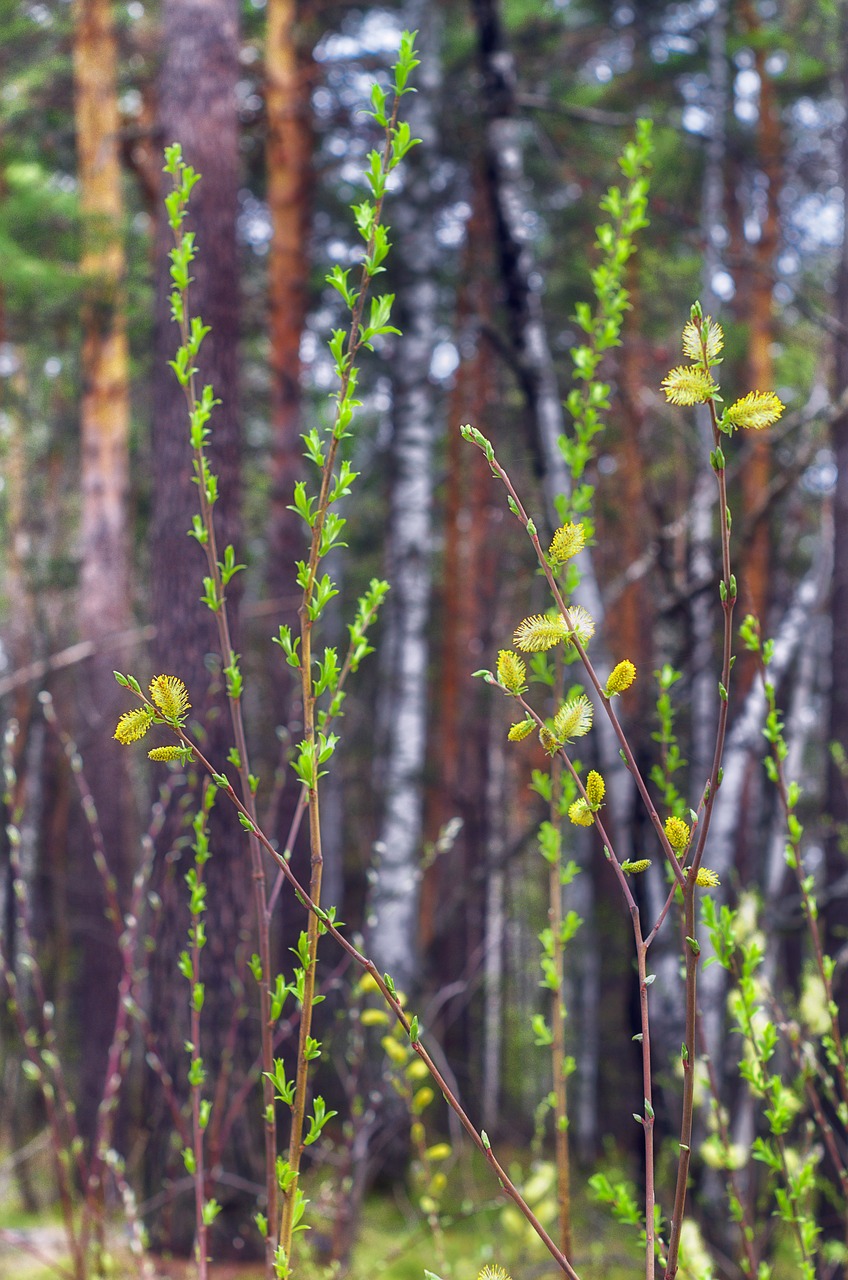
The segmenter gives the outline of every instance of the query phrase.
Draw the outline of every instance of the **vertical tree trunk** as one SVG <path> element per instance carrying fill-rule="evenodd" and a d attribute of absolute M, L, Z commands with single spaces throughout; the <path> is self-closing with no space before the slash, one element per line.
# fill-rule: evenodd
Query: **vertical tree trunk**
<path fill-rule="evenodd" d="M 304 476 L 300 345 L 308 308 L 311 258 L 309 237 L 313 192 L 312 162 L 314 145 L 310 93 L 314 70 L 311 45 L 306 32 L 310 0 L 268 0 L 265 63 L 267 201 L 272 228 L 268 267 L 271 427 L 267 586 L 276 627 L 283 622 L 297 634 L 300 597 L 295 580 L 295 562 L 304 555 L 306 543 L 303 521 L 290 509 L 296 481 Z M 302 717 L 299 681 L 290 680 L 281 656 L 271 661 L 264 691 L 272 728 L 297 723 Z M 298 800 L 293 775 L 289 769 L 272 833 L 284 848 Z M 283 939 L 296 937 L 302 925 L 302 907 L 288 894 L 277 907 L 277 932 Z M 326 901 L 338 901 L 327 875 L 340 881 L 338 843 L 324 839 Z M 292 868 L 305 884 L 309 882 L 308 849 L 303 841 L 294 851 Z M 323 793 L 323 807 L 339 802 L 338 780 L 330 777 Z"/>
<path fill-rule="evenodd" d="M 829 738 L 848 758 L 848 663 L 844 660 L 848 647 L 848 413 L 844 413 L 832 423 L 831 438 L 837 470 L 836 486 L 833 500 L 834 522 L 834 554 L 831 605 L 831 685 Z M 832 823 L 826 846 L 826 869 L 828 885 L 844 884 L 845 860 L 842 844 L 848 818 L 848 779 L 833 757 L 828 761 L 826 810 Z M 848 389 L 848 267 L 848 222 L 846 218 L 836 292 L 836 311 L 840 327 L 835 338 L 834 361 L 834 399 L 838 400 Z M 848 895 L 844 889 L 831 891 L 825 896 L 824 916 L 827 947 L 833 956 L 844 946 L 848 928 Z M 834 981 L 834 994 L 841 1010 L 843 1034 L 848 1028 L 848 969 L 838 965 Z M 841 162 L 843 188 L 848 182 L 848 130 L 843 133 Z M 848 107 L 848 63 L 843 63 L 842 95 L 844 104 Z M 842 13 L 842 45 L 848 45 L 848 14 Z"/>
<path fill-rule="evenodd" d="M 117 55 L 111 0 L 76 0 L 73 49 L 77 156 L 81 209 L 84 222 L 84 250 L 80 268 L 87 282 L 83 310 L 81 437 L 81 578 L 78 614 L 82 638 L 95 642 L 98 650 L 83 671 L 78 740 L 90 779 L 110 868 L 125 893 L 132 875 L 133 852 L 127 758 L 111 739 L 124 700 L 111 672 L 124 663 L 111 638 L 130 627 L 131 617 L 127 516 L 129 404 L 129 365 L 124 292 L 125 267 L 117 92 Z M 104 914 L 105 900 L 92 868 L 88 834 L 80 821 L 71 855 L 77 872 L 92 885 L 77 924 L 81 946 L 79 996 L 86 1049 L 82 1059 L 80 1122 L 83 1133 L 90 1135 L 102 1089 L 107 1054 L 114 1024 L 120 962 L 113 929 Z"/>
<path fill-rule="evenodd" d="M 525 209 L 522 129 L 515 113 L 515 64 L 505 45 L 497 0 L 473 0 L 472 9 L 476 20 L 479 58 L 483 77 L 483 108 L 485 116 L 485 158 L 510 338 L 521 388 L 527 402 L 535 445 L 541 455 L 546 511 L 551 527 L 557 526 L 556 499 L 571 492 L 571 476 L 557 443 L 566 426 L 538 285 L 533 284 L 535 262 L 523 219 Z M 619 757 L 617 741 L 605 716 L 596 717 L 600 758 L 608 789 L 611 827 L 620 859 L 629 857 L 626 816 L 632 805 L 633 787 Z M 604 609 L 590 554 L 581 556 L 582 579 L 573 599 L 587 609 L 595 621 L 594 658 L 602 668 L 607 662 L 602 639 Z M 582 1141 L 590 1148 L 595 1142 L 596 1098 L 581 1098 Z M 577 1040 L 583 1049 L 597 1046 L 596 1005 L 581 1007 L 592 1025 L 577 1028 Z M 589 874 L 579 877 L 579 893 L 584 919 L 593 914 L 592 885 Z M 598 1064 L 583 1060 L 580 1079 L 587 1090 L 596 1087 Z M 598 947 L 598 940 L 587 927 L 581 940 L 582 948 Z M 573 855 L 586 866 L 588 844 L 582 840 Z M 594 961 L 587 966 L 595 974 L 599 968 Z"/>
<path fill-rule="evenodd" d="M 239 319 L 236 227 L 239 166 L 236 92 L 239 47 L 238 0 L 165 0 L 163 7 L 164 46 L 159 105 L 162 142 L 180 141 L 185 160 L 203 175 L 193 193 L 189 222 L 199 249 L 189 293 L 191 311 L 212 328 L 200 352 L 199 384 L 212 383 L 221 403 L 211 419 L 210 465 L 219 482 L 215 515 L 220 547 L 238 542 L 240 453 L 237 366 Z M 179 675 L 188 685 L 194 713 L 205 722 L 204 750 L 219 769 L 225 768 L 231 741 L 228 713 L 211 691 L 207 656 L 217 650 L 213 615 L 199 602 L 204 564 L 200 551 L 186 535 L 197 507 L 184 395 L 167 363 L 179 341 L 177 327 L 171 322 L 169 266 L 170 230 L 162 217 L 157 240 L 153 450 L 152 589 L 156 671 Z M 226 1175 L 220 1184 L 213 1175 L 206 1191 L 224 1206 L 214 1229 L 214 1256 L 243 1256 L 259 1249 L 259 1238 L 250 1220 L 257 1206 L 246 1186 L 261 1180 L 262 1140 L 251 1126 L 261 1109 L 258 1093 L 235 1125 L 223 1151 L 219 1134 L 228 1084 L 237 1083 L 251 1053 L 244 1027 L 238 956 L 251 913 L 251 878 L 246 841 L 230 807 L 219 801 L 210 821 L 211 859 L 206 868 L 208 943 L 202 953 L 201 972 L 208 995 L 202 1018 L 202 1049 L 208 1080 L 221 1096 L 213 1111 L 206 1142 Z M 189 859 L 183 833 L 171 828 L 165 845 L 173 850 L 161 864 L 161 932 L 150 965 L 152 1022 L 162 1045 L 162 1057 L 182 1096 L 186 1098 L 188 989 L 174 967 L 185 942 L 188 917 L 183 879 Z M 149 1194 L 169 1189 L 169 1175 L 183 1176 L 182 1161 L 169 1142 L 169 1121 L 153 1084 L 148 1112 L 150 1128 L 146 1167 Z M 188 1253 L 194 1240 L 191 1195 L 174 1196 L 154 1224 L 157 1243 Z M 237 623 L 238 598 L 231 588 L 228 592 L 231 627 Z M 239 1019 L 243 1028 L 229 1041 L 233 1019 Z"/>
<path fill-rule="evenodd" d="M 388 535 L 388 577 L 391 583 L 381 657 L 382 720 L 381 787 L 384 806 L 376 849 L 376 872 L 369 896 L 371 954 L 381 972 L 388 971 L 400 989 L 409 992 L 417 982 L 419 874 L 423 818 L 429 652 L 434 424 L 439 419 L 429 372 L 435 345 L 438 310 L 437 257 L 430 178 L 437 151 L 434 101 L 441 81 L 435 10 L 419 0 L 406 6 L 406 26 L 418 30 L 421 61 L 419 91 L 411 101 L 409 121 L 413 134 L 424 142 L 409 155 L 409 177 L 402 201 L 395 208 L 393 218 L 399 301 L 399 326 L 403 331 L 394 365 L 394 381 L 391 498 Z"/>
<path fill-rule="evenodd" d="M 265 64 L 267 198 L 273 233 L 269 256 L 269 318 L 272 431 L 268 585 L 271 597 L 280 600 L 293 595 L 293 563 L 303 552 L 303 523 L 290 509 L 295 482 L 303 474 L 301 430 L 300 346 L 309 300 L 310 255 L 308 242 L 313 184 L 312 170 L 313 140 L 310 98 L 313 63 L 302 29 L 307 5 L 303 0 L 268 0 Z"/>
<path fill-rule="evenodd" d="M 754 50 L 754 64 L 760 81 L 759 110 L 756 128 L 754 165 L 766 182 L 765 208 L 760 223 L 758 240 L 751 247 L 744 295 L 746 302 L 748 338 L 747 374 L 750 390 L 773 390 L 773 361 L 771 350 L 774 339 L 773 276 L 779 241 L 779 211 L 778 204 L 782 149 L 779 110 L 774 85 L 766 70 L 767 52 L 762 43 L 762 23 L 753 3 L 747 0 L 742 7 L 742 17 Z M 765 621 L 768 592 L 769 562 L 769 532 L 766 519 L 762 517 L 753 527 L 749 544 L 746 549 L 744 582 L 749 596 L 745 605 Z M 770 446 L 768 432 L 756 432 L 750 444 L 750 454 L 742 471 L 743 506 L 746 514 L 756 510 L 768 485 L 770 470 Z M 749 683 L 753 673 L 751 669 L 743 683 Z"/>

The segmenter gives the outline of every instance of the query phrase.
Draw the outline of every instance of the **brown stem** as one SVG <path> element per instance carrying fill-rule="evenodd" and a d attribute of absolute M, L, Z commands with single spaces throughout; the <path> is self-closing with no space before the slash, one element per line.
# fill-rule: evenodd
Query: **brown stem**
<path fill-rule="evenodd" d="M 271 1280 L 275 1242 L 273 1234 L 277 1221 L 276 1124 L 273 1085 L 269 1075 L 273 1068 L 270 986 L 271 955 L 269 914 L 267 909 L 265 874 L 259 843 L 251 836 L 249 845 L 259 950 L 262 974 L 259 984 L 260 998 L 260 1028 L 263 1064 L 263 1114 L 265 1129 L 265 1177 L 268 1200 L 268 1230 L 265 1241 L 266 1274 Z M 208 575 L 212 579 L 219 647 L 224 667 L 228 667 L 236 661 L 230 633 L 229 619 L 217 548 L 215 524 L 206 484 L 207 466 L 203 443 L 193 448 L 195 473 L 199 493 L 201 516 L 206 536 L 202 544 L 206 559 Z M 256 817 L 255 800 L 250 782 L 249 759 L 240 698 L 233 691 L 227 678 L 227 698 L 237 754 L 240 784 L 246 807 L 255 825 Z M 182 345 L 188 347 L 191 321 L 187 287 L 181 294 L 179 321 Z M 189 416 L 197 403 L 196 369 L 192 368 L 188 382 L 183 384 Z M 175 243 L 179 248 L 180 234 L 178 227 L 174 232 Z"/>
<path fill-rule="evenodd" d="M 475 1128 L 467 1114 L 421 1042 L 413 1041 L 413 1047 L 424 1062 L 466 1132 L 494 1170 L 504 1192 L 516 1205 L 545 1245 L 563 1272 L 572 1280 L 580 1279 L 562 1251 L 545 1230 L 495 1157 L 488 1142 Z M 397 1019 L 409 1034 L 411 1022 L 399 1001 L 372 961 L 359 952 L 318 904 L 314 902 L 293 873 L 288 863 L 261 830 L 257 828 L 255 834 L 261 845 L 275 860 L 303 906 L 319 921 L 319 932 L 329 932 L 351 959 L 369 974 Z M 188 746 L 206 771 L 217 780 L 227 798 L 246 819 L 250 817 L 235 791 L 222 775 L 218 775 L 201 751 L 180 728 L 172 726 L 179 739 Z"/>
<path fill-rule="evenodd" d="M 367 265 L 376 245 L 376 231 L 381 219 L 383 200 L 382 194 L 375 202 L 371 235 L 361 273 L 359 292 L 353 307 L 337 401 L 338 407 L 336 422 L 326 451 L 312 529 L 310 551 L 299 613 L 301 642 L 300 663 L 304 717 L 304 739 L 312 759 L 312 782 L 305 788 L 309 818 L 310 861 L 310 900 L 320 908 L 323 865 L 318 787 L 319 768 L 315 721 L 315 698 L 313 682 L 312 635 L 314 620 L 312 607 L 326 519 L 331 502 L 331 488 L 341 435 L 337 428 L 341 411 L 355 382 L 355 360 L 361 345 L 360 325 L 371 280 Z M 320 922 L 314 911 L 309 917 L 307 932 L 307 962 L 305 966 L 296 1080 L 288 1154 L 289 1183 L 282 1197 L 279 1237 L 279 1246 L 286 1261 L 290 1266 L 307 1100 L 309 1065 L 308 1046 L 310 1042 Z M 389 173 L 399 101 L 396 95 L 386 129 L 381 171 L 384 177 Z"/>
<path fill-rule="evenodd" d="M 554 1098 L 554 1130 L 559 1236 L 562 1251 L 567 1256 L 573 1252 L 571 1210 L 565 1027 L 566 1012 L 562 994 L 563 981 L 564 947 L 562 939 L 563 917 L 562 853 L 560 842 L 556 859 L 549 866 L 549 918 L 552 937 L 552 956 L 556 986 L 551 993 L 552 1038 L 551 1057 Z M 558 757 L 551 762 L 552 796 L 549 815 L 551 823 L 561 830 L 562 818 L 560 811 L 562 763 Z M 557 684 L 561 687 L 563 666 L 559 663 Z"/>
<path fill-rule="evenodd" d="M 673 1280 L 677 1273 L 682 1224 L 684 1217 L 690 1164 L 694 1106 L 694 1073 L 696 1049 L 696 989 L 699 948 L 688 941 L 685 955 L 686 967 L 686 998 L 684 1042 L 682 1059 L 683 1067 L 683 1096 L 677 1177 L 665 1275 L 666 1280 Z M 695 940 L 695 904 L 696 876 L 690 873 L 684 895 L 684 919 L 687 938 Z"/>
<path fill-rule="evenodd" d="M 635 781 L 646 810 L 677 882 L 682 887 L 686 881 L 678 860 L 667 839 L 664 829 L 637 764 L 632 750 L 620 724 L 611 700 L 606 693 L 585 650 L 574 634 L 568 639 L 579 655 L 590 681 L 611 724 L 618 740 L 629 770 Z M 489 464 L 502 481 L 515 505 L 514 511 L 530 537 L 539 562 L 557 606 L 567 625 L 571 628 L 571 618 L 533 525 L 524 509 L 507 473 L 494 457 Z"/>

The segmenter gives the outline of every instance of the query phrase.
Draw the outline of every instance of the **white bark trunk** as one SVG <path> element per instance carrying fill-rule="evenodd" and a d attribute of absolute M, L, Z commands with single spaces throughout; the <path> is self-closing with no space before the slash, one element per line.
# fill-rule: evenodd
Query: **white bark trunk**
<path fill-rule="evenodd" d="M 399 988 L 409 991 L 417 968 L 417 925 L 423 802 L 423 774 L 426 747 L 431 579 L 431 512 L 434 427 L 437 417 L 429 372 L 436 340 L 438 294 L 436 282 L 438 251 L 434 233 L 429 167 L 437 154 L 434 106 L 440 75 L 433 8 L 417 0 L 406 7 L 406 25 L 417 30 L 421 61 L 418 91 L 410 101 L 409 122 L 413 133 L 425 142 L 410 155 L 407 187 L 393 214 L 396 249 L 405 283 L 401 291 L 403 339 L 399 340 L 394 371 L 394 427 L 391 451 L 393 474 L 388 538 L 390 591 L 382 659 L 382 776 L 377 780 L 385 798 L 368 906 L 371 955 L 380 970 L 389 972 Z"/>

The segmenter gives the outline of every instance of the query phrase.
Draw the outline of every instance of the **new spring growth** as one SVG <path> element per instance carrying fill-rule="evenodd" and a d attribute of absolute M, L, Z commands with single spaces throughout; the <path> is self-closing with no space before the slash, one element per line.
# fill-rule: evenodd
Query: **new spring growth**
<path fill-rule="evenodd" d="M 661 384 L 669 402 L 679 405 L 692 405 L 719 398 L 718 389 L 710 370 L 721 361 L 719 354 L 723 348 L 724 336 L 720 325 L 702 314 L 700 304 L 693 305 L 691 318 L 684 328 L 682 338 L 683 350 L 692 363 L 687 366 L 681 365 L 671 370 Z M 728 435 L 736 428 L 762 430 L 777 421 L 783 413 L 784 405 L 775 393 L 755 390 L 742 397 L 722 413 L 717 426 Z"/>
<path fill-rule="evenodd" d="M 591 770 L 587 777 L 585 786 L 586 798 L 581 796 L 568 808 L 568 818 L 573 824 L 581 826 L 592 826 L 594 819 L 594 813 L 598 811 L 601 806 L 605 793 L 605 782 L 602 776 L 597 771 Z"/>
<path fill-rule="evenodd" d="M 646 871 L 651 865 L 651 860 L 647 859 L 642 859 L 631 861 L 627 860 L 620 865 L 623 872 L 629 875 L 640 874 Z"/>
<path fill-rule="evenodd" d="M 568 522 L 557 530 L 554 535 L 549 550 L 549 556 L 552 563 L 562 564 L 579 553 L 585 546 L 585 532 L 583 523 L 576 523 Z"/>
<path fill-rule="evenodd" d="M 568 609 L 571 624 L 560 614 L 553 612 L 543 615 L 535 615 L 525 618 L 516 629 L 514 636 L 514 642 L 517 648 L 525 652 L 539 652 L 547 650 L 562 642 L 575 638 L 584 648 L 594 633 L 594 622 L 587 610 L 577 604 Z"/>
<path fill-rule="evenodd" d="M 594 708 L 588 697 L 584 694 L 580 694 L 564 703 L 554 717 L 554 732 L 560 743 L 570 741 L 577 737 L 585 736 L 592 726 Z"/>
<path fill-rule="evenodd" d="M 510 650 L 501 650 L 498 655 L 497 670 L 498 681 L 507 693 L 512 696 L 517 696 L 526 691 L 526 666 L 523 660 Z"/>
<path fill-rule="evenodd" d="M 518 742 L 523 740 L 531 734 L 536 726 L 534 721 L 528 717 L 523 720 L 512 724 L 508 732 L 508 740 L 514 742 Z"/>
<path fill-rule="evenodd" d="M 636 666 L 630 661 L 626 659 L 617 664 L 608 678 L 605 689 L 605 695 L 608 699 L 627 690 L 633 683 L 636 677 Z"/>
<path fill-rule="evenodd" d="M 722 328 L 708 316 L 703 316 L 700 305 L 696 303 L 692 309 L 690 321 L 684 326 L 682 338 L 683 351 L 692 363 L 687 366 L 681 365 L 672 369 L 661 384 L 669 402 L 679 405 L 692 405 L 705 402 L 717 396 L 719 389 L 710 372 L 711 368 L 721 362 L 719 354 L 724 344 Z"/>
<path fill-rule="evenodd" d="M 113 737 L 126 746 L 144 737 L 154 720 L 155 713 L 153 709 L 147 706 L 143 706 L 122 714 L 118 721 Z"/>
<path fill-rule="evenodd" d="M 664 828 L 666 837 L 671 847 L 679 857 L 683 854 L 688 846 L 691 835 L 690 827 L 685 821 L 675 816 L 669 816 L 665 821 Z"/>
<path fill-rule="evenodd" d="M 150 682 L 149 691 L 151 702 L 125 713 L 119 719 L 113 737 L 126 746 L 144 737 L 153 723 L 167 724 L 174 728 L 181 728 L 191 707 L 185 683 L 175 676 L 159 675 Z M 162 761 L 181 759 L 185 761 L 189 748 L 172 746 L 154 749 L 148 753 L 151 759 Z M 119 682 L 126 687 L 132 687 L 140 697 L 144 697 L 137 683 L 132 678 L 120 677 Z"/>

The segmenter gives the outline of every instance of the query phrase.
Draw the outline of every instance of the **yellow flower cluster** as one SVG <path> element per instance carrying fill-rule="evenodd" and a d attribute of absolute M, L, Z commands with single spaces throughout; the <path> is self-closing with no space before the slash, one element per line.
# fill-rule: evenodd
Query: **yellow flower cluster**
<path fill-rule="evenodd" d="M 781 417 L 785 406 L 776 394 L 769 392 L 753 391 L 733 404 L 725 413 L 725 420 L 737 427 L 755 430 L 761 430 L 771 425 Z"/>
<path fill-rule="evenodd" d="M 718 875 L 715 871 L 704 867 L 700 867 L 696 875 L 696 884 L 701 887 L 716 887 L 720 885 L 720 880 Z"/>
<path fill-rule="evenodd" d="M 688 406 L 709 401 L 718 391 L 718 387 L 709 373 L 693 365 L 674 367 L 663 380 L 661 386 L 669 402 L 677 405 Z"/>
<path fill-rule="evenodd" d="M 478 1274 L 477 1280 L 511 1280 L 511 1276 L 508 1273 L 502 1266 L 495 1264 L 485 1264 Z"/>
<path fill-rule="evenodd" d="M 608 678 L 605 690 L 606 697 L 608 698 L 626 691 L 633 683 L 636 677 L 636 666 L 630 661 L 626 659 L 616 665 Z"/>
<path fill-rule="evenodd" d="M 594 824 L 594 816 L 593 812 L 581 796 L 579 799 L 572 803 L 568 810 L 568 816 L 570 821 L 575 825 L 590 827 Z"/>
<path fill-rule="evenodd" d="M 719 363 L 718 356 L 723 347 L 723 332 L 720 325 L 712 321 L 711 317 L 702 317 L 695 323 L 695 309 L 693 309 L 693 317 L 684 327 L 682 338 L 683 353 L 693 362 L 688 366 L 678 366 L 672 369 L 661 384 L 669 403 L 680 405 L 692 405 L 709 401 L 718 391 L 718 387 L 709 371 L 711 364 Z"/>
<path fill-rule="evenodd" d="M 585 785 L 586 798 L 581 797 L 571 804 L 568 810 L 569 820 L 575 825 L 587 827 L 593 825 L 595 812 L 600 808 L 605 794 L 605 782 L 601 774 L 593 770 L 588 773 Z"/>
<path fill-rule="evenodd" d="M 585 532 L 583 523 L 576 523 L 568 522 L 557 530 L 554 535 L 549 550 L 549 554 L 552 560 L 561 563 L 565 562 L 579 553 L 585 547 Z"/>
<path fill-rule="evenodd" d="M 151 699 L 168 721 L 179 721 L 183 719 L 190 708 L 187 689 L 183 681 L 173 676 L 161 675 L 154 678 L 151 682 L 149 688 Z"/>
<path fill-rule="evenodd" d="M 497 671 L 498 681 L 511 695 L 516 696 L 526 691 L 526 666 L 523 660 L 510 650 L 501 650 L 498 656 Z"/>
<path fill-rule="evenodd" d="M 142 706 L 120 715 L 113 737 L 121 743 L 127 745 L 144 737 L 153 721 L 154 713 L 152 709 L 146 706 Z"/>
<path fill-rule="evenodd" d="M 716 360 L 724 345 L 724 335 L 720 324 L 713 322 L 712 317 L 708 316 L 702 320 L 700 332 L 694 321 L 690 320 L 684 327 L 682 338 L 683 353 L 693 362 L 700 362 L 703 357 L 703 346 L 706 345 L 706 354 L 708 362 L 712 363 Z"/>
<path fill-rule="evenodd" d="M 165 762 L 180 760 L 183 756 L 183 747 L 175 746 L 164 746 L 151 749 L 148 753 L 148 758 L 154 761 Z"/>
<path fill-rule="evenodd" d="M 567 742 L 577 737 L 585 736 L 592 726 L 594 708 L 588 697 L 584 694 L 580 694 L 562 705 L 554 717 L 554 731 L 558 739 L 562 742 Z"/>
<path fill-rule="evenodd" d="M 562 616 L 535 615 L 526 618 L 520 623 L 514 634 L 514 642 L 517 648 L 525 652 L 537 652 L 550 649 L 568 636 L 569 630 Z"/>
<path fill-rule="evenodd" d="M 527 718 L 512 724 L 508 732 L 508 740 L 514 742 L 518 742 L 523 740 L 531 734 L 535 726 L 534 720 Z"/>
<path fill-rule="evenodd" d="M 721 326 L 708 317 L 697 319 L 696 312 L 700 315 L 700 308 L 693 308 L 693 318 L 684 326 L 682 342 L 684 353 L 693 363 L 674 367 L 663 380 L 661 385 L 669 402 L 679 405 L 692 405 L 705 402 L 716 396 L 718 389 L 709 368 L 720 362 L 719 355 L 725 343 Z M 783 413 L 784 405 L 774 392 L 753 391 L 737 401 L 723 413 L 720 424 L 723 429 L 739 428 L 761 430 L 775 423 Z"/>
<path fill-rule="evenodd" d="M 571 629 L 568 637 L 570 641 L 574 637 L 584 648 L 594 634 L 595 628 L 594 620 L 585 608 L 579 605 L 573 605 L 569 607 L 568 613 L 571 623 Z"/>
<path fill-rule="evenodd" d="M 588 774 L 585 786 L 586 795 L 589 802 L 595 809 L 599 806 L 603 800 L 605 793 L 605 781 L 600 773 L 592 769 Z"/>
<path fill-rule="evenodd" d="M 621 869 L 627 874 L 640 874 L 647 870 L 651 864 L 651 860 L 647 859 L 639 859 L 641 860 L 626 861 L 621 864 Z"/>
<path fill-rule="evenodd" d="M 514 642 L 517 648 L 525 652 L 537 652 L 547 650 L 564 641 L 577 640 L 584 648 L 594 634 L 595 628 L 594 621 L 586 609 L 579 605 L 571 605 L 568 610 L 568 621 L 563 615 L 553 613 L 529 616 L 522 621 L 516 629 L 514 635 Z"/>
<path fill-rule="evenodd" d="M 190 708 L 186 686 L 178 677 L 161 675 L 152 680 L 149 687 L 150 696 L 154 706 L 145 705 L 124 713 L 118 720 L 114 736 L 122 744 L 127 745 L 144 737 L 152 724 L 157 720 L 157 708 L 161 717 L 176 726 L 181 725 Z M 161 760 L 179 758 L 180 748 L 163 748 L 158 750 L 176 750 L 178 754 L 166 756 L 151 754 L 151 758 Z"/>
<path fill-rule="evenodd" d="M 681 819 L 675 816 L 669 816 L 665 821 L 664 828 L 667 839 L 673 850 L 679 855 L 685 851 L 688 845 L 691 834 L 689 825 Z"/>

